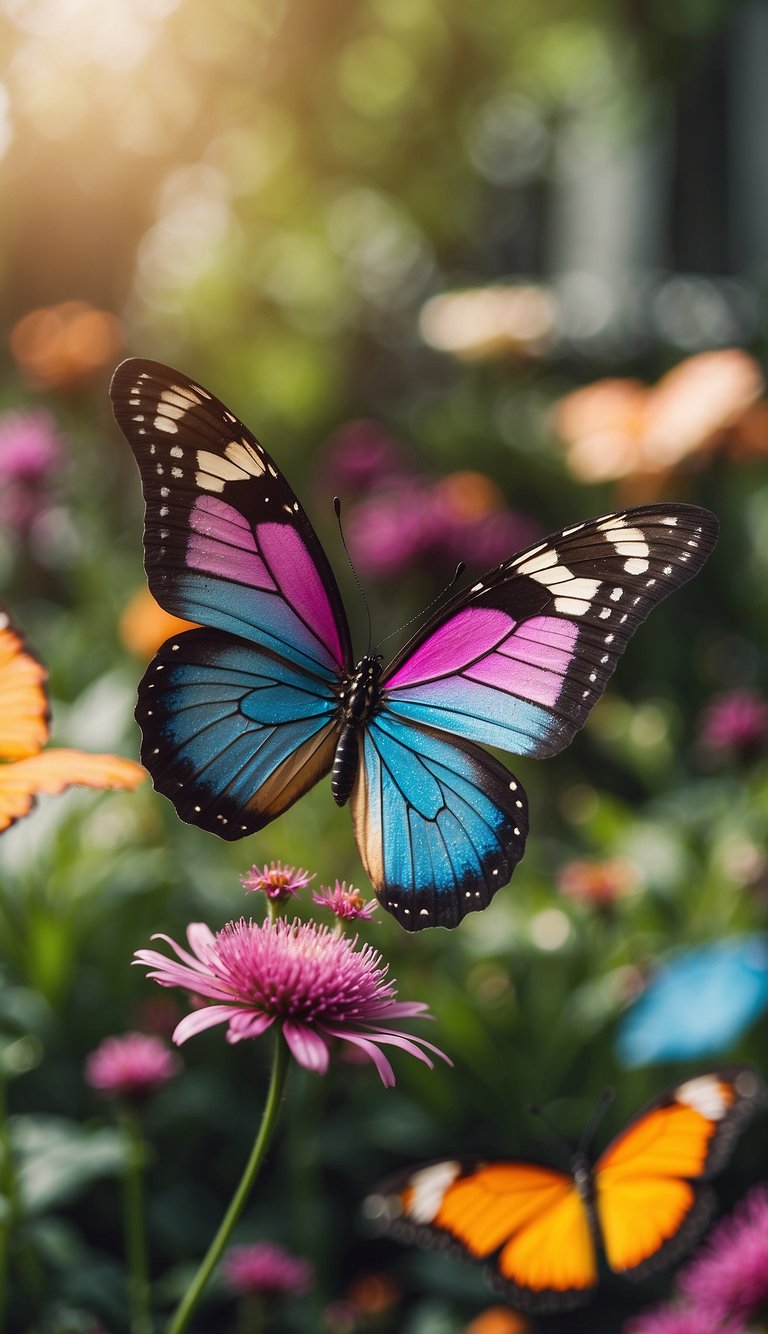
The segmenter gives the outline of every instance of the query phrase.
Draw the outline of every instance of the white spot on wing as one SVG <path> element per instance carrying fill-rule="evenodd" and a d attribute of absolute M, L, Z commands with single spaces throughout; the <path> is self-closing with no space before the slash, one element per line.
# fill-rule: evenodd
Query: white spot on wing
<path fill-rule="evenodd" d="M 414 1174 L 409 1183 L 411 1195 L 407 1211 L 408 1217 L 415 1222 L 425 1224 L 430 1223 L 439 1210 L 446 1191 L 460 1173 L 460 1165 L 456 1162 L 444 1162 L 421 1169 Z"/>
<path fill-rule="evenodd" d="M 724 1087 L 716 1075 L 704 1075 L 688 1081 L 679 1087 L 675 1094 L 675 1101 L 690 1107 L 709 1120 L 720 1121 L 727 1114 L 729 1104 L 724 1095 Z"/>

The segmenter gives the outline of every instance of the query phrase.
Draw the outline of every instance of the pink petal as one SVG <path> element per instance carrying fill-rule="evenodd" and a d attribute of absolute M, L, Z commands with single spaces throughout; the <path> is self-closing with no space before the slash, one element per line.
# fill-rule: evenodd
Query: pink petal
<path fill-rule="evenodd" d="M 385 1088 L 395 1086 L 396 1081 L 393 1069 L 387 1058 L 379 1049 L 373 1041 L 341 1029 L 337 1034 L 331 1034 L 355 1045 L 365 1053 L 374 1064 Z M 330 1034 L 333 1030 L 326 1029 Z"/>
<path fill-rule="evenodd" d="M 198 1033 L 216 1025 L 229 1021 L 233 1013 L 233 1007 L 225 1005 L 212 1005 L 192 1012 L 183 1018 L 176 1027 L 172 1036 L 172 1040 L 179 1045 Z"/>
<path fill-rule="evenodd" d="M 427 1013 L 428 1007 L 426 1003 L 413 1001 L 415 1002 L 392 1002 L 383 1007 L 378 1017 L 386 1019 L 418 1016 L 422 1014 L 424 1018 L 434 1019 L 434 1015 Z"/>
<path fill-rule="evenodd" d="M 371 1029 L 371 1035 L 374 1041 L 391 1042 L 404 1047 L 406 1043 L 409 1051 L 414 1044 L 421 1049 L 427 1049 L 445 1061 L 449 1066 L 454 1066 L 451 1058 L 434 1044 L 419 1036 L 412 1037 L 397 1030 L 379 1029 Z M 429 1018 L 435 1018 L 431 1014 Z M 363 1025 L 364 1029 L 369 1026 Z"/>
<path fill-rule="evenodd" d="M 315 1030 L 291 1020 L 286 1020 L 283 1024 L 283 1033 L 292 1054 L 299 1064 L 317 1074 L 325 1074 L 328 1068 L 329 1060 L 328 1048 L 326 1042 Z"/>
<path fill-rule="evenodd" d="M 199 969 L 180 964 L 154 951 L 148 950 L 138 950 L 132 962 L 149 967 L 148 977 L 167 987 L 177 986 L 200 995 L 222 1000 L 234 999 L 232 989 L 221 983 L 211 974 L 205 974 Z"/>
<path fill-rule="evenodd" d="M 230 1030 L 228 1034 L 228 1041 L 235 1042 L 245 1039 L 259 1036 L 267 1030 L 274 1022 L 274 1017 L 262 1012 L 257 1013 L 247 1009 L 231 1009 Z"/>

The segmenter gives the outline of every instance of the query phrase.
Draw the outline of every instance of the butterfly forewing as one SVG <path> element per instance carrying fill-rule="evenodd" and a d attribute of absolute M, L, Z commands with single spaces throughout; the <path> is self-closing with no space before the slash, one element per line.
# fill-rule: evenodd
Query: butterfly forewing
<path fill-rule="evenodd" d="M 558 753 L 573 737 L 602 693 L 630 637 L 656 604 L 699 571 L 717 539 L 717 520 L 709 511 L 686 505 L 655 505 L 619 512 L 566 528 L 500 565 L 454 599 L 415 636 L 384 673 L 384 697 L 388 708 L 400 716 L 517 753 L 542 757 Z"/>
<path fill-rule="evenodd" d="M 237 417 L 206 389 L 175 370 L 150 360 L 131 359 L 119 365 L 110 387 L 114 414 L 139 464 L 146 506 L 144 540 L 146 573 L 155 598 L 170 613 L 250 640 L 330 680 L 352 665 L 349 632 L 341 597 L 325 553 L 294 493 L 263 447 Z"/>

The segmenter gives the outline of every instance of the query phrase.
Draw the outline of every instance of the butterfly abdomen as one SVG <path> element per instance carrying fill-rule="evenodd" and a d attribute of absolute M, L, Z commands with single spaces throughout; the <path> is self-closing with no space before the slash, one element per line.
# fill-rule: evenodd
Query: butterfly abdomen
<path fill-rule="evenodd" d="M 341 806 L 347 802 L 353 789 L 359 763 L 358 730 L 370 717 L 374 711 L 379 698 L 379 688 L 378 684 L 382 669 L 381 661 L 378 657 L 365 656 L 360 662 L 353 673 L 343 682 L 339 695 L 340 712 L 343 723 L 336 749 L 332 771 L 331 783 L 334 800 Z"/>

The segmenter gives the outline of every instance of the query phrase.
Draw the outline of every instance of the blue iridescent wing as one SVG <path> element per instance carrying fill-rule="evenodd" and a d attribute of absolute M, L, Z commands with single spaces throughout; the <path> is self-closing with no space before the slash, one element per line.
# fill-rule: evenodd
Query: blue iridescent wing
<path fill-rule="evenodd" d="M 151 663 L 141 683 L 136 715 L 143 732 L 142 761 L 152 774 L 155 787 L 172 801 L 181 818 L 230 840 L 238 839 L 259 829 L 280 814 L 330 770 L 338 734 L 337 700 L 330 687 L 316 676 L 251 643 L 214 631 L 198 628 L 169 639 Z"/>
<path fill-rule="evenodd" d="M 210 392 L 181 373 L 151 360 L 129 359 L 116 368 L 110 391 L 115 417 L 138 462 L 146 506 L 144 537 L 145 563 L 150 589 L 161 606 L 176 616 L 250 640 L 331 681 L 352 664 L 349 631 L 341 598 L 325 553 L 289 484 L 254 435 Z"/>
<path fill-rule="evenodd" d="M 659 504 L 622 511 L 570 526 L 506 561 L 456 597 L 424 626 L 388 667 L 381 682 L 386 706 L 400 717 L 519 754 L 544 757 L 559 753 L 571 740 L 602 693 L 633 633 L 658 602 L 697 573 L 715 544 L 719 523 L 709 511 L 690 505 Z"/>
<path fill-rule="evenodd" d="M 383 906 L 410 932 L 431 926 L 455 927 L 468 912 L 485 908 L 497 889 L 507 883 L 523 853 L 528 826 L 526 798 L 521 787 L 503 765 L 471 743 L 455 741 L 432 729 L 400 720 L 386 710 L 378 712 L 360 737 L 360 763 L 351 801 L 356 836 L 364 866 Z"/>

